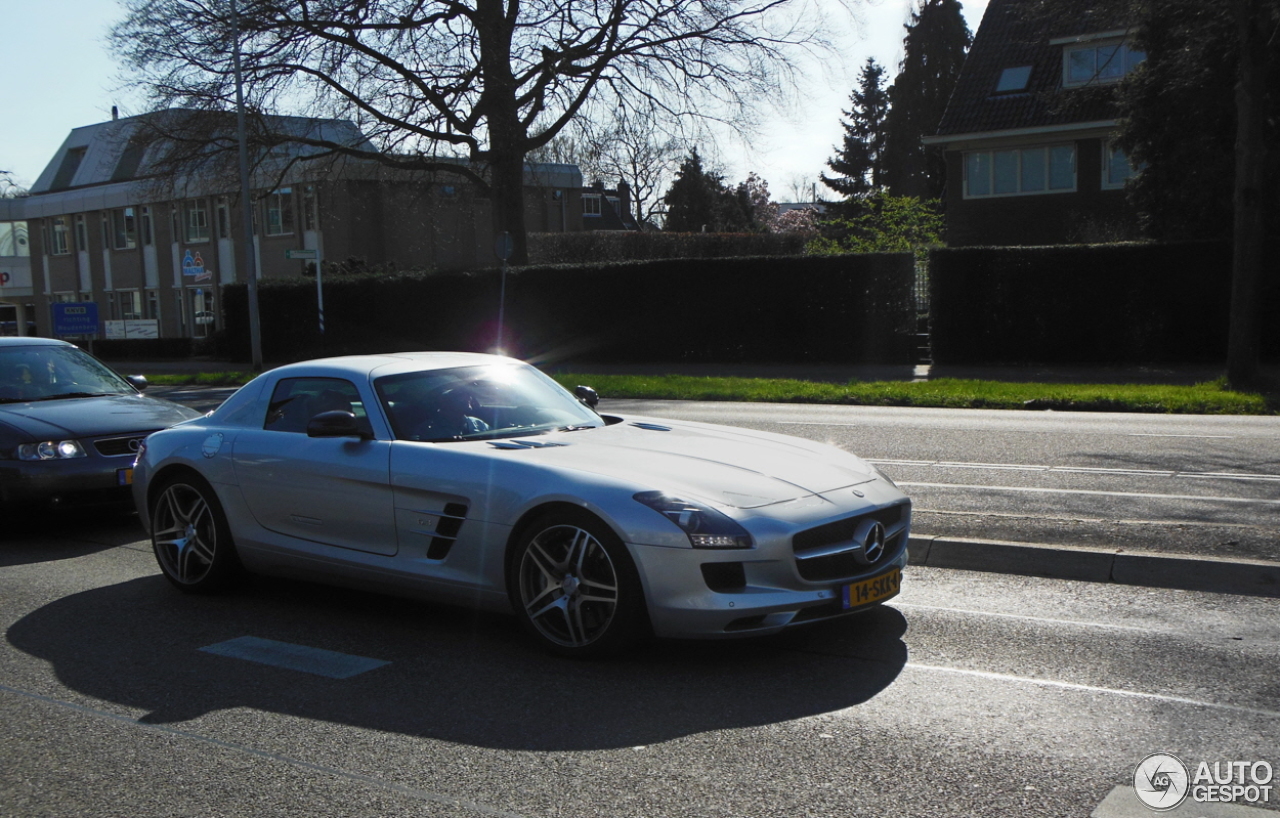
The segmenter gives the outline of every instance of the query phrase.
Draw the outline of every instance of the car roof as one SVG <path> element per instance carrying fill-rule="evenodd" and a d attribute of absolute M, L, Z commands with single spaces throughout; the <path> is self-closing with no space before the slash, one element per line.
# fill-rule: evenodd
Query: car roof
<path fill-rule="evenodd" d="M 343 356 L 302 361 L 278 367 L 269 371 L 271 375 L 282 378 L 314 375 L 321 369 L 328 374 L 342 373 L 351 376 L 379 377 L 406 372 L 483 365 L 522 365 L 521 361 L 503 356 L 480 353 L 429 351 L 404 352 Z"/>
<path fill-rule="evenodd" d="M 76 345 L 57 339 L 29 336 L 6 336 L 0 338 L 0 347 L 25 346 L 74 346 Z"/>

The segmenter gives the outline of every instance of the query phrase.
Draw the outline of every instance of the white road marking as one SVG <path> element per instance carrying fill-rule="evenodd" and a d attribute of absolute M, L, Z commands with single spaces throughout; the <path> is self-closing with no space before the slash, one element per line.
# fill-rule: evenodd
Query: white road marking
<path fill-rule="evenodd" d="M 1143 437 L 1178 438 L 1203 439 L 1235 439 L 1236 435 L 1207 435 L 1185 434 L 1159 433 L 1127 433 L 1126 436 Z"/>
<path fill-rule="evenodd" d="M 245 636 L 198 649 L 203 652 L 304 672 L 336 679 L 345 679 L 390 664 L 386 661 L 251 636 Z"/>
<path fill-rule="evenodd" d="M 1042 473 L 1082 474 L 1100 476 L 1128 476 L 1168 478 L 1177 477 L 1210 479 L 1280 482 L 1280 475 L 1260 473 L 1208 472 L 1177 470 L 1131 469 L 1075 466 L 1062 466 L 1035 464 L 1004 464 L 969 462 L 898 460 L 868 458 L 868 462 L 886 466 L 1035 472 Z"/>
<path fill-rule="evenodd" d="M 1119 492 L 1096 490 L 1066 489 L 938 483 L 929 483 L 896 481 L 899 486 L 915 488 L 961 489 L 974 491 L 1080 495 L 1165 500 L 1195 501 L 1280 506 L 1280 500 L 1210 496 L 1179 495 L 1132 492 Z"/>
<path fill-rule="evenodd" d="M 1012 619 L 1054 625 L 1065 625 L 1116 630 L 1138 631 L 1146 633 L 1177 634 L 1175 631 L 1117 624 L 1060 619 L 985 611 L 964 609 L 894 601 L 888 603 L 890 607 L 902 607 L 941 612 Z"/>
<path fill-rule="evenodd" d="M 966 676 L 977 678 L 1092 693 L 1097 693 L 1211 709 L 1280 719 L 1280 712 L 1276 711 L 1199 700 L 1162 694 L 1109 688 L 1104 687 L 986 671 L 920 664 L 908 662 L 905 667 L 921 671 Z"/>

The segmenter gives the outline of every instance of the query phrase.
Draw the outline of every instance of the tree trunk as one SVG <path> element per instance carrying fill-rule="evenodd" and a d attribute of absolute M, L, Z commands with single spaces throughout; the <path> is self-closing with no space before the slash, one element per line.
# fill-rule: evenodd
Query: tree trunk
<path fill-rule="evenodd" d="M 1234 0 L 1240 41 L 1239 70 L 1236 92 L 1237 133 L 1235 151 L 1233 272 L 1227 370 L 1228 381 L 1232 388 L 1251 389 L 1258 387 L 1260 331 L 1258 301 L 1259 282 L 1264 262 L 1263 245 L 1265 236 L 1262 203 L 1263 162 L 1266 148 L 1262 103 L 1265 93 L 1266 44 L 1262 36 L 1259 0 Z"/>

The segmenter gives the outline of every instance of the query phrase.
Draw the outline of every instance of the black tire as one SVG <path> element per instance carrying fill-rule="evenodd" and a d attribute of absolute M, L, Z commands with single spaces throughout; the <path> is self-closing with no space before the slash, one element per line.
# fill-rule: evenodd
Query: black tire
<path fill-rule="evenodd" d="M 182 474 L 166 480 L 157 490 L 150 505 L 153 551 L 163 575 L 182 592 L 206 594 L 225 590 L 240 573 L 240 563 L 225 515 L 213 489 L 204 479 L 194 474 Z"/>
<path fill-rule="evenodd" d="M 643 591 L 637 571 L 623 543 L 604 522 L 590 513 L 571 508 L 545 513 L 524 530 L 511 553 L 507 573 L 508 597 L 523 627 L 545 648 L 559 655 L 580 658 L 593 658 L 617 654 L 635 643 L 643 633 L 647 619 Z"/>

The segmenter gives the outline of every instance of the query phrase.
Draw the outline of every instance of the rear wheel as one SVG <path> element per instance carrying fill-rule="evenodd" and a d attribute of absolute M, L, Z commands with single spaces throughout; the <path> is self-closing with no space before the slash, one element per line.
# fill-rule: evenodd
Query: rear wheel
<path fill-rule="evenodd" d="M 196 475 L 183 475 L 167 481 L 156 496 L 151 509 L 151 525 L 153 549 L 158 563 L 166 578 L 178 588 L 188 593 L 212 593 L 223 589 L 233 580 L 240 566 L 225 515 L 211 486 Z"/>
<path fill-rule="evenodd" d="M 644 618 L 643 592 L 634 566 L 621 540 L 601 520 L 585 512 L 564 510 L 544 515 L 526 530 L 514 550 L 508 573 L 508 590 L 511 602 L 525 628 L 550 650 L 565 656 L 590 657 L 614 654 L 631 645 L 640 634 Z"/>

